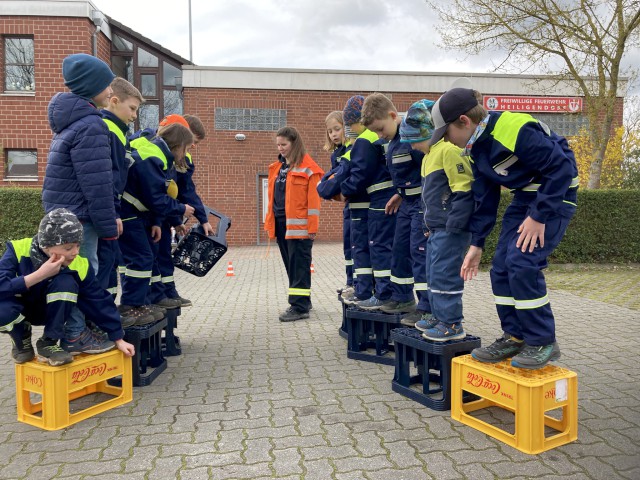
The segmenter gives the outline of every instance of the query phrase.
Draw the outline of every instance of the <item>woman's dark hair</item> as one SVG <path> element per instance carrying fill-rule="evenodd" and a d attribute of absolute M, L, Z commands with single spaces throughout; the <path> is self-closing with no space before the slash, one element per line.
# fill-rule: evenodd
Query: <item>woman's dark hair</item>
<path fill-rule="evenodd" d="M 289 163 L 292 167 L 297 167 L 301 162 L 306 153 L 305 147 L 299 132 L 294 127 L 286 126 L 278 130 L 276 137 L 281 137 L 285 138 L 291 142 L 292 146 L 291 150 L 287 159 Z"/>

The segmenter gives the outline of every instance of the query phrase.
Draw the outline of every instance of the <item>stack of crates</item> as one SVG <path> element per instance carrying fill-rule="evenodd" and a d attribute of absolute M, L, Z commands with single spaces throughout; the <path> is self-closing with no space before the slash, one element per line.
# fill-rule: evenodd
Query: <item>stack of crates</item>
<path fill-rule="evenodd" d="M 391 338 L 395 347 L 395 373 L 392 383 L 392 390 L 414 400 L 431 409 L 442 411 L 451 409 L 451 365 L 454 357 L 470 353 L 473 349 L 481 347 L 481 341 L 479 337 L 468 335 L 463 339 L 443 342 L 434 342 L 423 338 L 420 331 L 414 328 L 399 328 L 391 331 Z M 412 375 L 412 364 L 416 373 Z M 411 388 L 417 384 L 419 389 Z"/>
<path fill-rule="evenodd" d="M 167 326 L 167 317 L 163 319 L 147 325 L 129 327 L 125 329 L 125 335 L 124 339 L 135 347 L 135 354 L 133 358 L 133 366 L 132 377 L 134 386 L 143 386 L 150 385 L 157 376 L 161 374 L 167 367 L 167 361 L 164 356 L 163 351 L 162 332 Z"/>
<path fill-rule="evenodd" d="M 388 314 L 383 312 L 363 310 L 351 305 L 346 310 L 345 315 L 347 323 L 348 344 L 347 349 L 347 358 L 388 365 L 394 365 L 394 347 L 391 342 L 390 335 L 391 330 L 403 326 L 399 323 L 403 314 Z"/>

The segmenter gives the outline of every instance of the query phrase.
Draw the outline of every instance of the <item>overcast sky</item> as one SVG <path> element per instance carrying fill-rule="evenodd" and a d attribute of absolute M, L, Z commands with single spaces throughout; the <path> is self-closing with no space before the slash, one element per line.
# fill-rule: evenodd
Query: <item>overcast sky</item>
<path fill-rule="evenodd" d="M 478 73 L 494 71 L 493 64 L 504 57 L 497 52 L 485 52 L 470 57 L 459 51 L 445 51 L 439 45 L 439 36 L 435 29 L 438 19 L 424 0 L 191 0 L 193 63 L 202 66 L 229 66 L 327 69 Z M 189 60 L 189 15 L 188 0 L 91 0 L 98 8 L 111 17 L 183 57 Z M 640 64 L 640 53 L 637 49 L 625 59 L 627 64 Z M 640 86 L 636 80 L 633 93 L 640 91 Z"/>
<path fill-rule="evenodd" d="M 465 59 L 464 54 L 447 52 L 436 46 L 437 36 L 434 25 L 437 20 L 424 0 L 191 0 L 193 60 L 196 65 L 206 66 L 288 67 L 295 68 L 456 72 L 486 72 L 491 70 L 488 61 L 480 57 Z M 94 4 L 106 14 L 185 58 L 189 59 L 188 20 L 188 0 L 156 0 L 152 1 L 114 0 L 93 0 Z"/>

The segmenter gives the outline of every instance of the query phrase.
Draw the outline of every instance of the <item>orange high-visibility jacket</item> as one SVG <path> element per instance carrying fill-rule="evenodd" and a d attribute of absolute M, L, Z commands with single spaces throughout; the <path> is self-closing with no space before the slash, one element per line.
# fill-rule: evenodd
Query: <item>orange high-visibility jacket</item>
<path fill-rule="evenodd" d="M 308 239 L 310 234 L 316 234 L 318 230 L 320 206 L 320 198 L 317 192 L 317 184 L 325 173 L 309 155 L 305 154 L 302 161 L 297 167 L 288 169 L 285 194 L 286 239 Z M 273 197 L 276 179 L 283 164 L 280 159 L 269 166 L 268 181 L 268 208 L 265 223 L 265 229 L 271 239 L 275 239 L 275 218 L 273 210 Z"/>

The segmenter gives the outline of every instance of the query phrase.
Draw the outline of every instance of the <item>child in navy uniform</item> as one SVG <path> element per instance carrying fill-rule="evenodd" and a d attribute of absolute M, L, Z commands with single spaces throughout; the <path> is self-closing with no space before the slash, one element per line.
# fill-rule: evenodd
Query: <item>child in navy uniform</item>
<path fill-rule="evenodd" d="M 350 164 L 346 178 L 340 185 L 342 195 L 350 201 L 354 271 L 357 277 L 355 285 L 355 296 L 343 300 L 347 304 L 355 304 L 360 308 L 367 310 L 378 310 L 383 306 L 391 303 L 391 253 L 396 220 L 395 215 L 386 215 L 385 206 L 394 194 L 393 183 L 385 162 L 385 154 L 386 140 L 378 139 L 378 136 L 363 125 L 361 119 L 364 97 L 358 95 L 350 98 L 347 102 L 343 111 L 344 124 L 358 135 L 351 149 L 344 157 Z"/>
<path fill-rule="evenodd" d="M 339 185 L 332 181 L 341 166 L 341 159 L 351 147 L 351 141 L 346 137 L 345 133 L 343 117 L 341 111 L 333 111 L 327 116 L 325 121 L 326 127 L 326 135 L 325 144 L 323 148 L 326 151 L 331 151 L 331 170 L 324 175 L 318 185 L 318 192 L 321 197 L 328 200 L 333 200 L 335 196 L 340 194 Z M 350 222 L 351 222 L 348 202 L 345 202 L 343 213 L 343 247 L 345 263 L 346 277 L 346 285 L 336 290 L 344 297 L 352 295 L 354 291 L 353 261 L 352 254 L 351 233 Z"/>
<path fill-rule="evenodd" d="M 158 244 L 162 235 L 161 227 L 167 217 L 191 216 L 194 212 L 194 207 L 177 201 L 177 188 L 170 181 L 171 176 L 169 172 L 174 171 L 174 162 L 184 162 L 184 156 L 193 142 L 193 136 L 189 128 L 178 123 L 173 123 L 162 128 L 157 135 L 149 139 L 143 135 L 131 143 L 134 163 L 130 168 L 122 203 L 124 230 L 120 243 L 123 259 L 126 266 L 122 281 L 122 290 L 120 312 L 124 315 L 138 315 L 138 312 L 158 314 L 161 319 L 164 314 L 159 308 L 150 306 L 152 273 L 159 280 L 160 275 L 157 264 Z M 180 306 L 180 301 L 176 300 L 175 307 Z"/>
<path fill-rule="evenodd" d="M 392 178 L 396 193 L 392 196 L 385 207 L 385 213 L 396 216 L 396 222 L 391 263 L 391 304 L 383 306 L 381 310 L 387 313 L 404 313 L 400 323 L 413 327 L 419 321 L 425 322 L 432 318 L 426 275 L 427 247 L 427 240 L 424 234 L 424 206 L 421 196 L 421 168 L 424 155 L 421 151 L 413 149 L 407 144 L 401 142 L 399 127 L 401 120 L 396 108 L 389 98 L 380 93 L 373 93 L 366 98 L 363 106 L 362 115 L 363 124 L 381 138 L 389 142 L 386 152 L 386 163 Z M 414 297 L 414 287 L 418 298 L 417 306 Z"/>
<path fill-rule="evenodd" d="M 177 198 L 181 203 L 191 205 L 195 210 L 194 215 L 204 231 L 205 235 L 212 236 L 215 232 L 208 219 L 208 214 L 193 182 L 193 175 L 195 171 L 195 166 L 191 152 L 186 152 L 184 168 L 176 168 L 176 182 L 178 190 Z M 167 232 L 166 238 L 163 230 L 163 236 L 160 241 L 159 265 L 161 277 L 161 282 L 164 288 L 164 296 L 172 300 L 180 301 L 180 307 L 189 307 L 193 303 L 188 299 L 183 297 L 178 293 L 173 277 L 174 267 L 171 252 L 170 232 Z M 206 138 L 206 132 L 201 120 L 197 116 L 186 114 L 183 117 L 194 137 L 192 148 Z M 176 225 L 174 218 L 173 226 L 184 235 L 186 231 L 183 224 L 181 217 Z M 178 115 L 169 115 L 173 117 Z"/>
<path fill-rule="evenodd" d="M 32 360 L 36 354 L 31 343 L 31 324 L 44 325 L 44 334 L 36 343 L 37 358 L 55 367 L 72 361 L 72 354 L 57 344 L 60 339 L 65 343 L 63 329 L 64 323 L 71 310 L 76 306 L 94 322 L 107 333 L 109 340 L 105 341 L 109 348 L 95 352 L 85 350 L 84 353 L 99 353 L 116 347 L 128 356 L 134 356 L 134 347 L 122 339 L 124 334 L 118 312 L 111 296 L 97 282 L 87 260 L 78 255 L 83 233 L 82 225 L 72 213 L 65 209 L 54 209 L 41 220 L 38 233 L 35 237 L 7 242 L 7 248 L 0 262 L 0 331 L 9 334 L 13 344 L 12 355 L 16 363 L 23 363 Z"/>
<path fill-rule="evenodd" d="M 503 218 L 501 231 L 491 268 L 491 282 L 503 333 L 492 345 L 473 350 L 472 356 L 479 361 L 496 362 L 509 358 L 515 368 L 540 369 L 550 361 L 560 358 L 560 350 L 556 341 L 554 320 L 542 271 L 547 265 L 547 258 L 560 242 L 577 207 L 578 172 L 574 155 L 565 139 L 555 134 L 543 123 L 526 113 L 486 112 L 479 102 L 481 98 L 477 91 L 465 88 L 453 88 L 440 97 L 432 111 L 435 129 L 431 144 L 442 138 L 464 149 L 463 154 L 470 157 L 474 177 L 473 190 L 476 206 L 470 221 L 471 244 L 459 274 L 467 281 L 477 275 L 485 240 L 495 224 L 501 189 L 507 187 L 513 191 L 513 199 Z"/>
<path fill-rule="evenodd" d="M 430 111 L 434 101 L 422 100 L 411 105 L 400 127 L 401 141 L 426 154 L 422 165 L 424 214 L 424 222 L 429 231 L 426 268 L 426 280 L 429 286 L 429 299 L 433 314 L 431 319 L 418 321 L 415 325 L 425 339 L 436 341 L 463 339 L 466 335 L 462 326 L 463 316 L 462 296 L 465 281 L 458 275 L 470 241 L 469 220 L 475 206 L 471 187 L 473 179 L 468 158 L 459 156 L 462 149 L 448 142 L 441 141 L 430 147 L 429 143 L 434 127 Z"/>
<path fill-rule="evenodd" d="M 127 135 L 129 131 L 129 124 L 135 121 L 140 104 L 145 101 L 138 89 L 125 79 L 118 77 L 111 82 L 112 94 L 105 109 L 101 110 L 102 117 L 109 130 L 110 145 L 114 191 L 114 201 L 117 217 L 120 222 L 121 197 L 125 187 L 129 168 L 133 162 L 130 152 L 130 147 Z M 99 283 L 115 297 L 117 290 L 117 268 L 120 262 L 121 256 L 118 242 L 114 240 L 98 239 L 98 254 L 99 268 L 96 276 Z M 154 317 L 150 314 L 143 315 L 139 311 L 137 316 L 122 316 L 126 327 L 134 324 L 143 325 L 154 321 Z"/>

